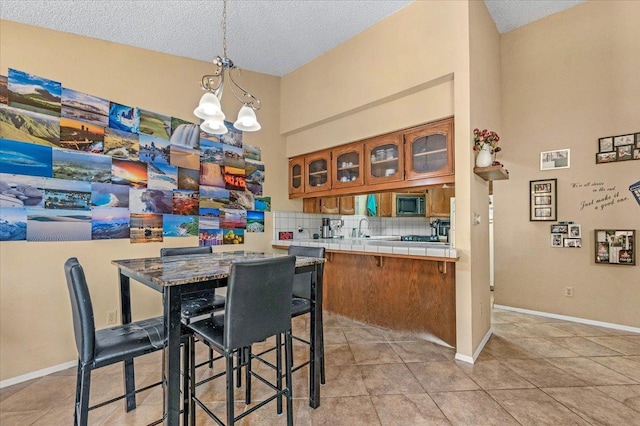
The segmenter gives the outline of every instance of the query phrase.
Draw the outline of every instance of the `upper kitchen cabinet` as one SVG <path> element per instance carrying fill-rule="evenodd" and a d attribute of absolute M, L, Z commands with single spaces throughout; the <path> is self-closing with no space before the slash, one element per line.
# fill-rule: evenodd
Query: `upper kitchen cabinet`
<path fill-rule="evenodd" d="M 428 124 L 411 130 L 404 133 L 405 149 L 405 179 L 410 180 L 415 180 L 450 175 L 454 175 L 454 154 L 453 131 L 453 119 L 448 119 Z"/>
<path fill-rule="evenodd" d="M 362 186 L 364 181 L 363 174 L 363 145 L 359 143 L 357 144 L 351 144 L 333 149 L 332 154 L 333 163 L 332 166 L 332 188 L 344 188 L 356 186 Z"/>
<path fill-rule="evenodd" d="M 331 189 L 331 156 L 329 150 L 306 155 L 305 158 L 305 193 L 326 191 Z"/>
<path fill-rule="evenodd" d="M 404 180 L 404 163 L 402 138 L 402 134 L 394 133 L 395 134 L 383 135 L 366 141 L 364 145 L 365 168 L 364 183 L 367 185 L 373 185 Z"/>
<path fill-rule="evenodd" d="M 304 191 L 304 181 L 303 177 L 304 169 L 304 161 L 303 157 L 297 157 L 289 159 L 289 194 L 302 194 Z"/>

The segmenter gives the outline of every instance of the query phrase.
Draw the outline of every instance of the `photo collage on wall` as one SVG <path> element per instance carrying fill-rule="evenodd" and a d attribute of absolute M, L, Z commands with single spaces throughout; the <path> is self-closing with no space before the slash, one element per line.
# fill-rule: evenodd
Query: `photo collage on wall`
<path fill-rule="evenodd" d="M 7 76 L 0 76 L 0 241 L 69 241 L 129 238 L 132 243 L 162 241 L 164 237 L 199 236 L 200 245 L 243 244 L 245 232 L 264 232 L 264 211 L 270 211 L 270 197 L 263 197 L 265 169 L 259 148 L 242 144 L 242 133 L 226 122 L 229 132 L 219 136 L 204 134 L 196 123 L 118 103 L 63 87 L 61 83 L 10 68 Z"/>
<path fill-rule="evenodd" d="M 640 160 L 640 133 L 633 134 L 629 134 L 614 136 L 603 137 L 598 139 L 598 153 L 596 153 L 596 164 L 607 163 L 630 160 Z"/>

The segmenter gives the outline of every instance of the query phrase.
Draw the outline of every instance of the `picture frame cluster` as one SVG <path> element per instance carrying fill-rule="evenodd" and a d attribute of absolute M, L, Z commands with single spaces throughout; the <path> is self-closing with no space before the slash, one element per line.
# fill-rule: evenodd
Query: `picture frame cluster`
<path fill-rule="evenodd" d="M 627 265 L 632 266 L 636 264 L 635 253 L 635 230 L 605 229 L 595 229 L 595 257 L 594 259 L 596 264 Z"/>
<path fill-rule="evenodd" d="M 640 160 L 640 132 L 636 133 L 633 133 L 621 135 L 603 137 L 598 139 L 598 153 L 596 153 L 596 164 L 608 163 L 621 161 L 634 160 Z"/>
<path fill-rule="evenodd" d="M 557 221 L 557 199 L 556 195 L 557 187 L 557 179 L 547 179 L 543 180 L 538 180 L 530 181 L 530 221 Z"/>
<path fill-rule="evenodd" d="M 581 248 L 582 244 L 581 225 L 572 222 L 562 221 L 551 225 L 551 247 L 560 248 Z"/>

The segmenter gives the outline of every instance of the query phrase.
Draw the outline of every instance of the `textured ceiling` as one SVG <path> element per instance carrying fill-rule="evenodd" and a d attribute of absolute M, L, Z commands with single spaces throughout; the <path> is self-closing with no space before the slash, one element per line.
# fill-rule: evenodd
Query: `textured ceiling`
<path fill-rule="evenodd" d="M 222 55 L 222 2 L 207 0 L 105 0 L 0 0 L 0 18 L 32 25 L 210 62 L 218 55 Z M 272 75 L 282 76 L 319 56 L 411 3 L 412 0 L 229 0 L 227 7 L 227 55 L 240 68 Z M 574 0 L 485 0 L 499 31 L 504 32 L 580 3 Z"/>

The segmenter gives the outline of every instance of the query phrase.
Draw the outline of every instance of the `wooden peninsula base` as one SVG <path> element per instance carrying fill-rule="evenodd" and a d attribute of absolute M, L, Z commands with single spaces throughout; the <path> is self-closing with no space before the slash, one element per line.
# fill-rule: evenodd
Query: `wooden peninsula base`
<path fill-rule="evenodd" d="M 455 259 L 444 259 L 413 256 L 399 256 L 379 254 L 355 254 L 328 250 L 324 273 L 324 310 L 362 322 L 401 332 L 430 333 L 452 346 L 456 346 L 455 266 Z"/>

